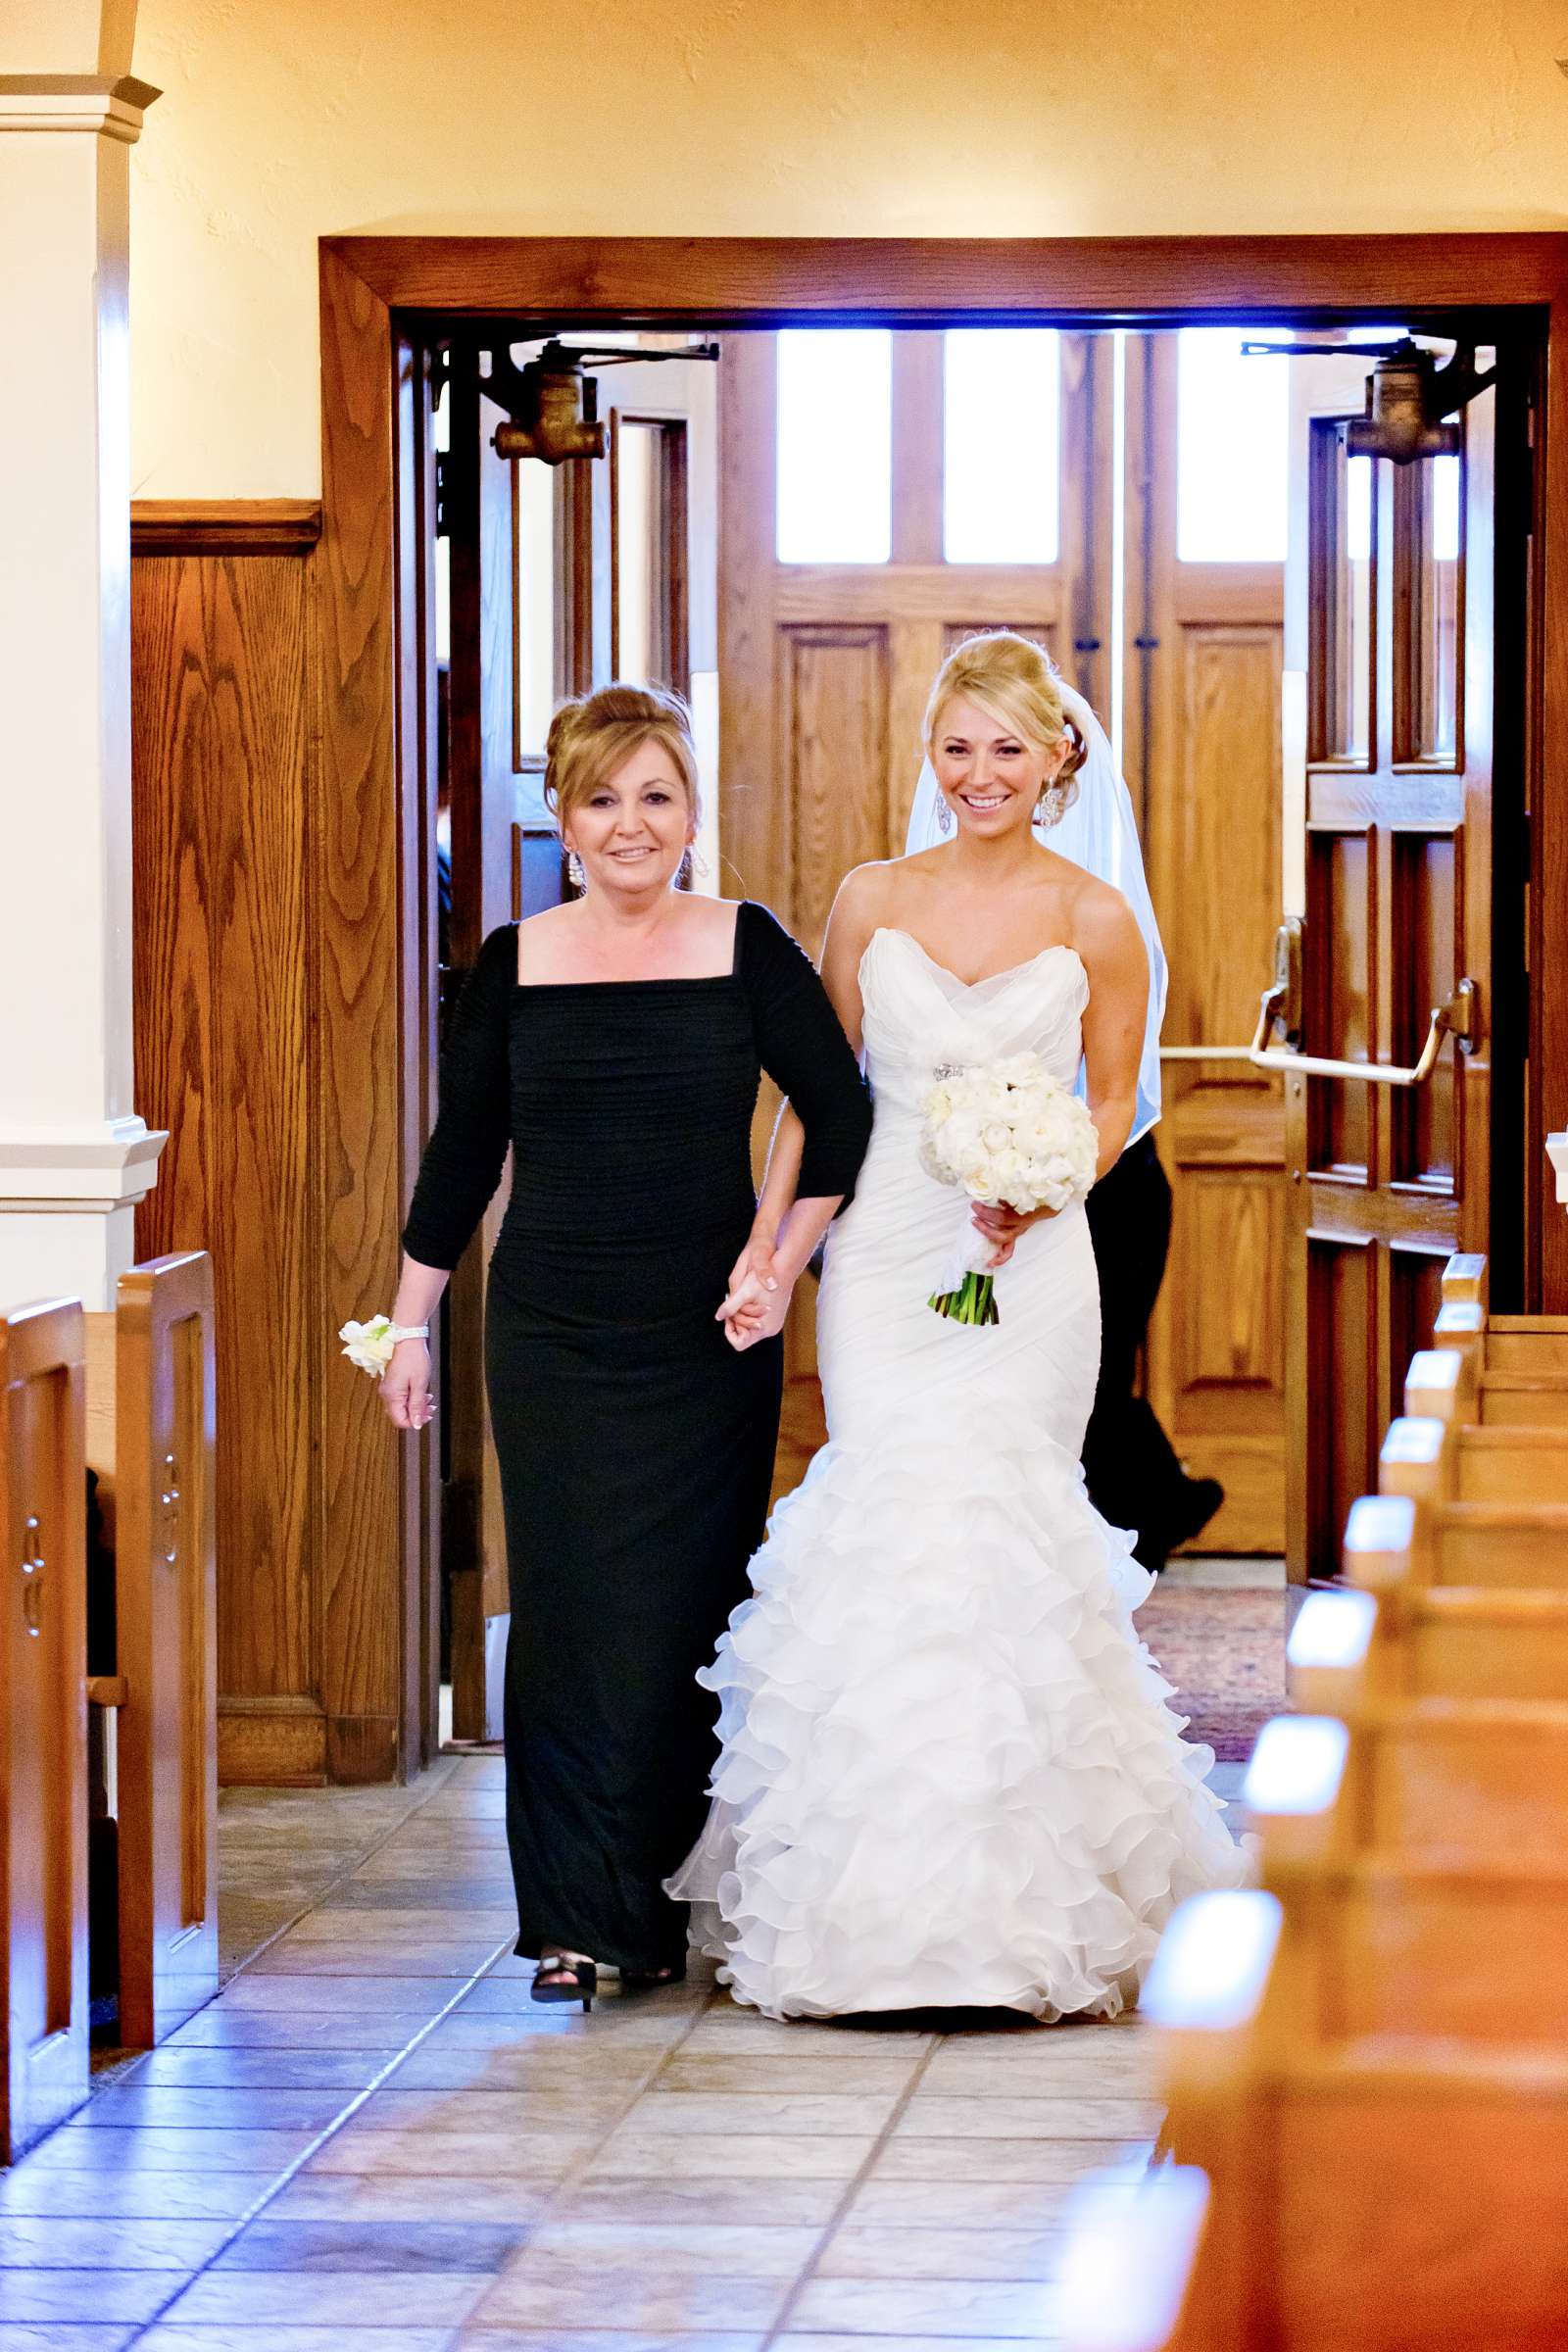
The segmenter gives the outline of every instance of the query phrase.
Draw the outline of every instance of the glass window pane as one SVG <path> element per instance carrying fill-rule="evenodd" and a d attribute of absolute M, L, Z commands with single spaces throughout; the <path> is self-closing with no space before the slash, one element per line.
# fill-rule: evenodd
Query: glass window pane
<path fill-rule="evenodd" d="M 615 676 L 631 683 L 668 682 L 663 677 L 662 613 L 655 610 L 661 582 L 663 532 L 660 495 L 662 471 L 657 427 L 620 419 L 616 429 L 616 612 Z"/>
<path fill-rule="evenodd" d="M 1291 342 L 1290 330 L 1197 329 L 1181 329 L 1178 338 L 1178 556 L 1184 562 L 1284 563 L 1287 548 L 1289 402 L 1288 360 L 1242 357 L 1242 342 Z"/>
<path fill-rule="evenodd" d="M 554 533 L 555 469 L 541 464 L 526 460 L 514 462 L 514 568 L 517 682 L 516 703 L 517 740 L 514 746 L 514 765 L 528 758 L 542 757 L 554 702 L 555 571 Z"/>
<path fill-rule="evenodd" d="M 945 335 L 945 403 L 944 549 L 949 563 L 1054 563 L 1059 553 L 1059 463 L 1060 343 L 1054 329 L 952 329 Z"/>
<path fill-rule="evenodd" d="M 1396 702 L 1400 717 L 1396 758 L 1448 761 L 1455 758 L 1458 718 L 1460 500 L 1461 467 L 1458 456 L 1446 456 L 1411 465 L 1400 477 L 1403 511 L 1399 519 L 1407 541 L 1401 555 L 1409 584 Z"/>
<path fill-rule="evenodd" d="M 887 563 L 891 550 L 891 333 L 885 329 L 785 329 L 777 335 L 777 480 L 776 550 L 781 563 Z"/>
<path fill-rule="evenodd" d="M 1371 742 L 1372 631 L 1374 607 L 1373 553 L 1373 460 L 1348 455 L 1343 421 L 1322 418 L 1312 425 L 1310 449 L 1309 599 L 1310 627 L 1310 757 L 1315 760 L 1365 760 Z"/>

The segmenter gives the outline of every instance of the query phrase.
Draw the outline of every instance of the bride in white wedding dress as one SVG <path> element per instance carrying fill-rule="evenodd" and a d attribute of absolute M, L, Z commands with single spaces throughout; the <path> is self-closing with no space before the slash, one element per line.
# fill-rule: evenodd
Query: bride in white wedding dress
<path fill-rule="evenodd" d="M 1204 1782 L 1212 1751 L 1190 1745 L 1131 1619 L 1153 1581 L 1088 1501 L 1078 1459 L 1096 1387 L 1100 1332 L 1097 1272 L 1082 1202 L 1057 1213 L 973 1210 L 997 1267 L 998 1325 L 977 1328 L 939 1317 L 926 1301 L 949 1274 L 969 1205 L 921 1169 L 922 1100 L 935 1070 L 1033 1050 L 1071 1088 L 1083 1062 L 1103 1174 L 1133 1128 L 1151 1016 L 1150 953 L 1126 898 L 1035 838 L 1070 797 L 1086 748 L 1048 658 L 1028 641 L 1000 631 L 955 650 L 927 707 L 927 751 L 953 839 L 919 855 L 855 871 L 840 889 L 823 956 L 824 978 L 874 1090 L 875 1131 L 855 1198 L 831 1232 L 819 1304 L 819 1352 L 829 1438 L 798 1491 L 779 1504 L 752 1568 L 753 1589 L 701 1679 L 720 1695 L 720 1746 L 707 1830 L 668 1890 L 693 1904 L 692 1940 L 714 1956 L 736 1998 L 773 2016 L 822 2016 L 950 2005 L 1009 2007 L 1042 2019 L 1118 2012 L 1135 1994 L 1170 1910 L 1191 1891 L 1241 1883 L 1247 1867 Z M 787 1215 L 800 1141 L 785 1113 L 750 1249 L 723 1307 L 731 1340 L 742 1347 L 781 1323 L 791 1276 Z"/>

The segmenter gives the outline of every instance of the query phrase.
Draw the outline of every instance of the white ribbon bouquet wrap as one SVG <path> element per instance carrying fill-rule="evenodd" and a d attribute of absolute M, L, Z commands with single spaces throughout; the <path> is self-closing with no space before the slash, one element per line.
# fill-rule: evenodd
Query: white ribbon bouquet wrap
<path fill-rule="evenodd" d="M 1010 1207 L 1024 1214 L 1044 1208 L 1057 1211 L 1086 1197 L 1096 1180 L 1099 1133 L 1083 1102 L 1054 1076 L 1040 1055 L 1028 1052 L 968 1067 L 939 1067 L 925 1099 L 920 1154 L 925 1171 L 938 1182 L 961 1190 L 972 1203 Z M 927 1301 L 935 1312 L 963 1323 L 985 1325 L 999 1323 L 994 1275 L 985 1268 L 995 1247 L 968 1219 L 949 1282 Z"/>

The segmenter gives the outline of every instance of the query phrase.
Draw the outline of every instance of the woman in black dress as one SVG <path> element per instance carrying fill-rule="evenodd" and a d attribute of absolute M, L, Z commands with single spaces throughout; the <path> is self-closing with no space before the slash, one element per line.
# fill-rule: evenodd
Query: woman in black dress
<path fill-rule="evenodd" d="M 512 1603 L 505 1707 L 509 1839 L 519 1912 L 518 1953 L 538 1958 L 535 1998 L 591 1999 L 599 1962 L 634 1981 L 666 1981 L 684 1971 L 687 1914 L 661 1890 L 701 1831 L 715 1749 L 713 1703 L 694 1679 L 747 1590 L 747 1565 L 763 1533 L 781 1402 L 781 1324 L 792 1282 L 854 1184 L 869 1134 L 869 1106 L 856 1060 L 810 961 L 762 906 L 706 899 L 672 888 L 697 828 L 697 767 L 684 705 L 656 690 L 613 685 L 560 710 L 551 728 L 546 788 L 585 895 L 487 938 L 461 1001 L 442 1067 L 439 1111 L 407 1223 L 393 1325 L 423 1327 L 514 1152 L 511 1199 L 490 1266 L 486 1317 L 487 1389 L 505 1503 Z M 807 1127 L 799 1202 L 781 1239 L 769 1344 L 737 1350 L 718 1312 L 755 1217 L 749 1137 L 760 1070 L 788 1095 Z M 399 1342 L 382 1388 L 394 1423 L 420 1428 L 431 1412 L 423 1337 Z"/>

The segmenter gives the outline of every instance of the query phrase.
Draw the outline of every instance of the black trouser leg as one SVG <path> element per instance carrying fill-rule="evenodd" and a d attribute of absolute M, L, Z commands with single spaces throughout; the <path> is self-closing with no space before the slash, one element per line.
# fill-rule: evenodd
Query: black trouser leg
<path fill-rule="evenodd" d="M 1084 1465 L 1091 1499 L 1110 1524 L 1137 1530 L 1136 1555 L 1146 1567 L 1162 1567 L 1169 1544 L 1168 1529 L 1178 1518 L 1185 1473 L 1152 1406 L 1135 1394 L 1139 1354 L 1163 1276 L 1170 1240 L 1173 1198 L 1152 1137 L 1146 1136 L 1128 1150 L 1089 1196 L 1087 1210 L 1099 1272 L 1102 1303 L 1102 1359 L 1095 1402 L 1085 1441 Z"/>

